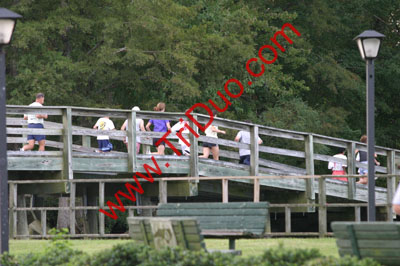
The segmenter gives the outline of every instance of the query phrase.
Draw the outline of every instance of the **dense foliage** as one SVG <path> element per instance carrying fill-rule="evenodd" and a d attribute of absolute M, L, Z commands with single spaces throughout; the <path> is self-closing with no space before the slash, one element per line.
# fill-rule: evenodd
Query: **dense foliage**
<path fill-rule="evenodd" d="M 292 250 L 281 247 L 267 250 L 262 256 L 256 256 L 245 258 L 241 256 L 234 256 L 230 254 L 214 253 L 209 253 L 202 251 L 197 252 L 184 250 L 180 248 L 166 249 L 157 251 L 146 246 L 138 245 L 133 242 L 117 245 L 108 250 L 92 256 L 70 248 L 68 241 L 58 239 L 54 241 L 44 252 L 26 255 L 17 258 L 6 253 L 1 258 L 2 265 L 9 266 L 14 266 L 18 265 L 22 266 L 41 265 L 55 266 L 62 265 L 73 265 L 88 266 L 93 265 L 121 266 L 128 265 L 161 266 L 177 265 L 184 266 L 203 266 L 216 265 L 220 266 L 231 265 L 254 265 L 271 266 L 275 265 L 286 266 L 308 265 L 312 266 L 321 265 L 354 266 L 379 266 L 380 264 L 370 259 L 359 260 L 354 257 L 335 258 L 322 256 L 317 249 L 300 249 Z"/>
<path fill-rule="evenodd" d="M 253 86 L 245 86 L 245 93 L 233 103 L 223 117 L 241 120 L 249 119 L 257 123 L 284 128 L 318 133 L 357 140 L 365 130 L 365 67 L 353 38 L 366 29 L 374 29 L 386 35 L 376 66 L 376 128 L 377 144 L 400 148 L 400 119 L 398 84 L 400 84 L 400 0 L 366 0 L 344 1 L 313 0 L 301 1 L 279 0 L 158 0 L 103 0 L 91 1 L 69 0 L 50 1 L 46 0 L 2 0 L 3 6 L 23 15 L 17 26 L 12 45 L 7 48 L 8 78 L 7 82 L 8 104 L 29 104 L 38 91 L 46 93 L 46 105 L 70 105 L 127 108 L 138 105 L 144 110 L 150 110 L 159 101 L 167 102 L 167 111 L 183 111 L 194 103 L 216 99 L 216 93 L 230 77 L 238 79 L 245 84 L 252 79 Z M 294 43 L 290 45 L 282 39 L 286 52 L 280 52 L 277 62 L 266 66 L 266 72 L 260 78 L 250 78 L 245 69 L 245 62 L 256 55 L 262 45 L 271 44 L 270 38 L 286 21 L 291 23 L 302 33 L 300 37 L 290 34 Z"/>

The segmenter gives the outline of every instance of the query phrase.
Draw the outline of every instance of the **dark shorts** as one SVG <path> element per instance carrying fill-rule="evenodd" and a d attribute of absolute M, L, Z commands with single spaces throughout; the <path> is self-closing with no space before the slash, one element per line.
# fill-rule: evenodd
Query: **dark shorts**
<path fill-rule="evenodd" d="M 110 140 L 97 140 L 98 142 L 98 146 L 99 150 L 104 152 L 108 152 L 112 150 L 112 146 L 109 144 L 112 144 L 108 141 Z"/>
<path fill-rule="evenodd" d="M 203 145 L 203 147 L 211 148 L 219 145 L 216 145 L 218 144 L 204 142 Z"/>
<path fill-rule="evenodd" d="M 30 140 L 32 140 L 38 141 L 45 140 L 45 135 L 28 135 L 27 138 L 28 142 Z M 28 128 L 44 128 L 43 124 L 28 124 Z"/>
<path fill-rule="evenodd" d="M 154 138 L 153 141 L 153 146 L 156 147 L 161 146 L 159 145 L 164 145 L 165 147 L 166 143 L 163 141 L 161 141 L 157 146 L 156 143 L 161 139 L 159 138 Z"/>
<path fill-rule="evenodd" d="M 251 165 L 250 164 L 250 155 L 243 155 L 245 156 L 240 156 L 239 164 Z"/>

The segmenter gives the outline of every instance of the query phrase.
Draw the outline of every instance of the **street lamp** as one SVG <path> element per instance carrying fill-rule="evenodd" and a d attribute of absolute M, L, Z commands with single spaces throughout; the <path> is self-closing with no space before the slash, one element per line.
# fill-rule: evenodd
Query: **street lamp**
<path fill-rule="evenodd" d="M 367 133 L 368 161 L 368 221 L 375 221 L 376 217 L 375 200 L 375 181 L 374 177 L 375 171 L 375 151 L 374 147 L 375 143 L 374 99 L 374 61 L 377 57 L 382 39 L 386 36 L 373 30 L 368 30 L 355 37 L 354 39 L 357 43 L 362 59 L 366 61 L 366 74 L 367 96 Z"/>
<path fill-rule="evenodd" d="M 8 243 L 9 237 L 8 205 L 8 187 L 7 164 L 6 116 L 6 98 L 5 65 L 5 57 L 4 46 L 10 43 L 17 19 L 23 17 L 18 14 L 4 8 L 0 8 L 0 254 L 1 254 L 9 249 Z"/>

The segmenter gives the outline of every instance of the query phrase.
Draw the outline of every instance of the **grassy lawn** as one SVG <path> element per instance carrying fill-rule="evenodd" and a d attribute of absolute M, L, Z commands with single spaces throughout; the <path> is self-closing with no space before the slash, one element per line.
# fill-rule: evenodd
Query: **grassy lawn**
<path fill-rule="evenodd" d="M 274 238 L 272 239 L 260 239 L 236 240 L 236 249 L 242 250 L 244 256 L 248 256 L 261 255 L 264 250 L 274 247 L 278 247 L 281 243 L 288 248 L 316 248 L 324 255 L 338 257 L 338 254 L 334 238 L 325 238 L 321 239 L 313 238 Z M 93 254 L 110 248 L 114 245 L 119 244 L 129 243 L 131 240 L 70 240 L 74 249 L 83 251 L 89 254 Z M 10 240 L 10 253 L 17 255 L 26 254 L 32 252 L 39 252 L 43 250 L 50 241 L 46 240 Z M 206 247 L 209 249 L 228 249 L 228 239 L 206 239 Z"/>

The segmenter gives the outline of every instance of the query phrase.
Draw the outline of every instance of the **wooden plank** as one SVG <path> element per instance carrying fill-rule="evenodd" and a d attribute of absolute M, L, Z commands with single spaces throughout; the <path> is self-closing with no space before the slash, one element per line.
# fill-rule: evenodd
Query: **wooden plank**
<path fill-rule="evenodd" d="M 400 241 L 398 240 L 364 240 L 360 239 L 362 240 L 358 240 L 358 245 L 360 249 L 370 248 L 381 249 L 388 249 L 395 248 L 399 249 L 400 247 Z M 338 239 L 337 242 L 338 247 L 343 248 L 351 248 L 351 241 L 347 239 Z M 398 253 L 398 256 L 400 256 L 400 253 Z"/>
<path fill-rule="evenodd" d="M 15 209 L 17 206 L 17 188 L 18 184 L 11 183 L 10 185 L 9 183 L 9 220 L 10 228 L 9 230 L 10 234 L 10 238 L 15 238 L 17 235 L 17 213 Z"/>
<path fill-rule="evenodd" d="M 72 135 L 84 135 L 93 136 L 106 135 L 112 137 L 122 137 L 122 139 L 127 136 L 127 135 L 126 131 L 116 130 L 101 130 L 85 128 L 81 129 L 77 129 L 73 127 L 72 128 Z"/>
<path fill-rule="evenodd" d="M 318 216 L 319 232 L 319 236 L 321 237 L 325 237 L 327 232 L 327 217 L 326 196 L 326 182 L 325 178 L 320 178 L 319 180 L 318 201 L 319 206 L 318 209 Z"/>
<path fill-rule="evenodd" d="M 36 114 L 60 115 L 62 115 L 62 111 L 63 107 L 41 106 L 43 107 L 24 106 L 12 105 L 7 105 L 6 108 L 6 114 L 28 114 L 33 112 Z"/>
<path fill-rule="evenodd" d="M 62 158 L 50 157 L 45 158 L 35 157 L 28 157 L 24 158 L 18 157 L 9 157 L 7 161 L 8 165 L 8 170 L 11 171 L 58 171 L 62 170 Z"/>
<path fill-rule="evenodd" d="M 259 140 L 258 131 L 258 127 L 256 126 L 252 126 L 250 129 L 250 138 L 251 143 L 250 148 L 251 153 L 250 162 L 250 175 L 253 176 L 258 176 L 259 172 L 259 149 L 258 138 Z"/>
<path fill-rule="evenodd" d="M 163 217 L 174 216 L 207 216 L 205 217 L 212 216 L 259 216 L 266 217 L 268 213 L 268 209 L 214 209 L 210 208 L 208 209 L 158 209 L 157 216 Z"/>
<path fill-rule="evenodd" d="M 300 151 L 291 150 L 279 148 L 272 147 L 266 146 L 260 146 L 259 149 L 260 152 L 270 153 L 273 154 L 287 156 L 301 158 L 305 158 L 305 153 Z"/>
<path fill-rule="evenodd" d="M 174 232 L 176 233 L 176 237 L 178 242 L 178 245 L 184 247 L 182 248 L 186 249 L 188 248 L 188 244 L 186 240 L 186 235 L 183 230 L 183 228 L 182 221 L 176 221 L 176 227 L 174 227 Z"/>
<path fill-rule="evenodd" d="M 314 151 L 313 146 L 314 148 L 313 141 L 313 136 L 314 135 L 310 134 L 305 138 L 305 149 L 306 169 L 307 175 L 314 175 Z M 308 202 L 311 203 L 315 202 L 314 181 L 313 179 L 306 179 L 306 194 Z M 308 211 L 314 211 L 314 208 L 310 207 Z"/>
<path fill-rule="evenodd" d="M 91 146 L 91 137 L 89 136 L 82 136 L 82 146 L 85 147 L 90 148 Z M 73 149 L 74 147 L 76 145 L 73 145 Z"/>
<path fill-rule="evenodd" d="M 387 180 L 387 203 L 391 203 L 394 197 L 396 189 L 396 181 L 395 177 L 388 177 Z M 390 150 L 388 151 L 387 160 L 387 173 L 390 174 L 396 174 L 396 168 L 395 155 L 396 155 L 394 150 Z M 392 222 L 394 217 L 396 217 L 393 211 L 391 204 L 389 204 L 386 209 L 387 215 L 386 220 L 390 222 Z"/>
<path fill-rule="evenodd" d="M 7 151 L 7 156 L 12 157 L 62 157 L 63 153 L 60 151 Z"/>
<path fill-rule="evenodd" d="M 354 212 L 355 210 L 355 222 L 360 222 L 361 220 L 361 207 L 357 206 L 356 205 Z"/>
<path fill-rule="evenodd" d="M 298 174 L 306 175 L 306 170 L 302 168 L 297 167 L 273 161 L 259 158 L 259 163 L 260 165 L 269 167 L 281 170 L 285 170 L 286 172 L 290 172 Z"/>
<path fill-rule="evenodd" d="M 254 179 L 254 194 L 253 201 L 255 202 L 259 202 L 260 200 L 260 180 L 258 179 Z"/>
<path fill-rule="evenodd" d="M 137 161 L 136 154 L 136 113 L 137 112 L 133 111 L 132 112 L 128 114 L 128 124 L 126 129 L 127 133 L 128 143 L 128 171 L 133 172 L 131 173 L 136 172 L 136 165 Z"/>
<path fill-rule="evenodd" d="M 76 193 L 76 183 L 72 183 L 68 184 L 70 185 L 70 218 L 70 233 L 71 235 L 75 235 L 75 208 L 74 210 L 76 203 L 75 205 Z"/>
<path fill-rule="evenodd" d="M 329 137 L 318 135 L 314 135 L 314 143 L 322 144 L 330 146 L 340 147 L 343 148 L 347 148 L 347 147 L 349 143 L 347 140 L 345 140 L 337 138 Z"/>
<path fill-rule="evenodd" d="M 47 234 L 47 214 L 46 210 L 42 210 L 41 213 L 41 230 L 42 230 L 41 234 L 44 238 Z"/>
<path fill-rule="evenodd" d="M 219 209 L 248 209 L 253 208 L 260 209 L 264 209 L 269 207 L 269 203 L 267 202 L 260 202 L 256 203 L 252 202 L 236 202 L 224 203 L 212 202 L 209 202 L 205 203 L 176 203 L 160 204 L 158 207 L 159 210 L 164 209 Z"/>
<path fill-rule="evenodd" d="M 190 146 L 190 162 L 189 160 L 190 168 L 190 176 L 193 177 L 198 177 L 199 175 L 199 167 L 198 148 L 199 150 L 198 143 L 198 139 L 194 134 L 190 134 L 189 136 Z M 198 128 L 190 119 L 189 124 L 189 125 L 197 134 L 198 132 Z M 197 120 L 197 116 L 193 114 L 193 118 Z"/>
<path fill-rule="evenodd" d="M 62 175 L 63 179 L 65 179 L 69 180 L 73 179 L 72 155 L 72 131 L 71 133 L 72 125 L 72 121 L 71 108 L 63 109 L 63 113 L 62 118 L 64 128 L 63 131 L 63 142 L 64 146 L 63 151 L 63 166 Z"/>
<path fill-rule="evenodd" d="M 361 258 L 360 252 L 358 246 L 357 239 L 353 225 L 347 225 L 347 232 L 351 242 L 351 246 L 353 254 L 359 258 Z"/>
<path fill-rule="evenodd" d="M 165 181 L 159 181 L 159 203 L 163 204 L 167 203 L 167 182 Z"/>
<path fill-rule="evenodd" d="M 291 211 L 290 207 L 285 207 L 285 231 L 286 233 L 290 233 L 291 231 Z"/>
<path fill-rule="evenodd" d="M 264 126 L 259 128 L 259 134 L 264 135 L 275 137 L 290 139 L 303 141 L 304 139 L 304 135 L 297 132 L 291 131 L 287 131 L 275 128 L 271 128 L 265 127 Z"/>
<path fill-rule="evenodd" d="M 348 143 L 347 150 L 347 174 L 352 175 L 356 174 L 355 163 L 356 162 L 355 157 L 355 142 L 350 142 L 352 143 Z M 354 199 L 356 194 L 356 179 L 354 178 L 348 178 L 348 198 L 350 199 Z"/>
<path fill-rule="evenodd" d="M 362 222 L 358 223 L 350 222 L 335 222 L 333 223 L 332 224 L 332 228 L 335 230 L 343 231 L 348 229 L 346 229 L 348 225 L 353 225 L 355 230 L 358 232 L 359 231 L 369 231 L 373 232 L 378 231 L 397 231 L 400 226 L 400 222 Z"/>
<path fill-rule="evenodd" d="M 228 181 L 228 179 L 223 179 L 222 182 L 222 199 L 223 203 L 228 203 L 229 199 Z"/>
<path fill-rule="evenodd" d="M 49 129 L 43 128 L 45 129 L 37 128 L 6 128 L 7 132 L 7 135 L 20 135 L 25 134 L 45 135 L 62 135 L 62 130 L 60 129 Z"/>
<path fill-rule="evenodd" d="M 99 205 L 100 209 L 104 209 L 104 205 L 105 187 L 105 183 L 103 182 L 99 182 Z M 100 236 L 104 236 L 105 232 L 105 220 L 104 214 L 100 212 L 99 215 L 99 223 L 100 231 L 99 229 Z"/>

